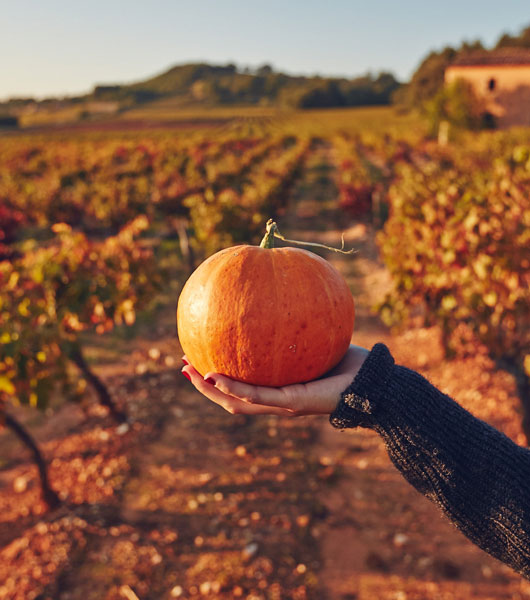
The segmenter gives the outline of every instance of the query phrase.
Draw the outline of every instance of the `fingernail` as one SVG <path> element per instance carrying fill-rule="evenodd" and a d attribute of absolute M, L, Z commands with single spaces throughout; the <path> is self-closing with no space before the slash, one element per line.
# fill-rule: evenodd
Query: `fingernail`
<path fill-rule="evenodd" d="M 182 374 L 190 381 L 191 381 L 191 376 L 185 371 L 181 371 Z"/>
<path fill-rule="evenodd" d="M 215 382 L 214 378 L 210 377 L 208 377 L 204 379 L 205 382 L 212 385 L 215 385 L 216 382 Z"/>
<path fill-rule="evenodd" d="M 184 356 L 183 358 L 182 356 L 182 361 L 185 365 L 189 365 L 189 363 Z"/>

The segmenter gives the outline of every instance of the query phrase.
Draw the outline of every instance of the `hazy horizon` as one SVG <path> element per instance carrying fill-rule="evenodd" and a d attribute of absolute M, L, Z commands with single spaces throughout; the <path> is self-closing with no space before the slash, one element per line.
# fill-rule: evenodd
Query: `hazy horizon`
<path fill-rule="evenodd" d="M 499 16 L 499 5 L 491 0 L 462 3 L 452 0 L 436 6 L 415 0 L 406 0 L 399 4 L 384 0 L 368 4 L 336 0 L 325 6 L 313 0 L 286 4 L 272 0 L 265 5 L 237 0 L 227 0 L 221 5 L 211 1 L 198 2 L 159 0 L 151 4 L 115 2 L 111 4 L 97 0 L 86 6 L 76 6 L 61 0 L 40 4 L 33 0 L 22 4 L 11 3 L 3 8 L 5 30 L 0 42 L 0 52 L 9 58 L 0 64 L 0 100 L 12 97 L 61 97 L 88 93 L 97 84 L 124 84 L 152 77 L 178 64 L 197 62 L 220 64 L 234 63 L 243 68 L 271 64 L 275 70 L 291 74 L 354 77 L 370 72 L 391 71 L 400 81 L 407 81 L 428 51 L 479 39 L 489 47 L 505 32 L 515 34 L 530 23 L 529 3 L 518 0 L 507 0 Z"/>

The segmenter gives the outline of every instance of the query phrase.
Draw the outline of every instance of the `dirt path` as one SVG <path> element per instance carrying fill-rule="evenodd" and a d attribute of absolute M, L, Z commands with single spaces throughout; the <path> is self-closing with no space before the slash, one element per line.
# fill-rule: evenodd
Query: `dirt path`
<path fill-rule="evenodd" d="M 319 497 L 328 510 L 328 517 L 314 532 L 318 540 L 323 565 L 318 577 L 327 600 L 467 599 L 472 598 L 489 599 L 530 598 L 530 585 L 471 544 L 444 519 L 438 510 L 405 482 L 391 463 L 378 436 L 363 429 L 340 433 L 332 429 L 327 422 L 318 420 L 318 442 L 313 448 L 315 459 L 339 474 L 335 481 L 320 485 Z M 436 330 L 419 330 L 393 336 L 372 312 L 371 307 L 382 298 L 389 283 L 387 274 L 378 261 L 374 230 L 368 225 L 353 224 L 337 210 L 332 148 L 321 143 L 309 160 L 305 176 L 294 191 L 292 201 L 281 223 L 287 237 L 317 241 L 337 246 L 344 231 L 347 247 L 354 246 L 359 252 L 353 257 L 329 253 L 325 256 L 344 274 L 356 299 L 356 325 L 353 339 L 357 344 L 370 348 L 380 340 L 389 346 L 398 362 L 419 370 L 450 393 L 469 409 L 517 439 L 520 433 L 513 383 L 507 375 L 496 372 L 485 357 L 477 357 L 473 360 L 448 364 L 444 362 Z M 486 383 L 477 387 L 477 379 Z"/>

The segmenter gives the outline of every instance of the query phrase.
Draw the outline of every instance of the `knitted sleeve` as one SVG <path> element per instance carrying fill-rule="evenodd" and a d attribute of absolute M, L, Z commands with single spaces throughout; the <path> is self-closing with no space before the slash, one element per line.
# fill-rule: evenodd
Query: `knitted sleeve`
<path fill-rule="evenodd" d="M 395 364 L 387 346 L 378 343 L 370 353 L 353 382 L 343 393 L 340 401 L 329 421 L 337 428 L 365 427 L 373 429 L 382 436 L 392 462 L 416 489 L 438 505 L 455 525 L 474 543 L 530 580 L 530 450 L 518 446 L 502 433 L 472 415 L 416 372 Z"/>

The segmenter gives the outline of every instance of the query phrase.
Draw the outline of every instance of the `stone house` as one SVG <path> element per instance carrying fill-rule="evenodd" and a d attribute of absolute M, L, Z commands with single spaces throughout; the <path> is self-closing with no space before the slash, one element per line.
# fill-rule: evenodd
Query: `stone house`
<path fill-rule="evenodd" d="M 530 49 L 516 48 L 503 48 L 498 50 L 475 52 L 459 56 L 445 71 L 445 84 L 451 83 L 458 79 L 462 79 L 470 83 L 478 97 L 484 102 L 485 112 L 485 117 L 491 124 L 501 128 L 513 126 L 530 126 Z"/>

